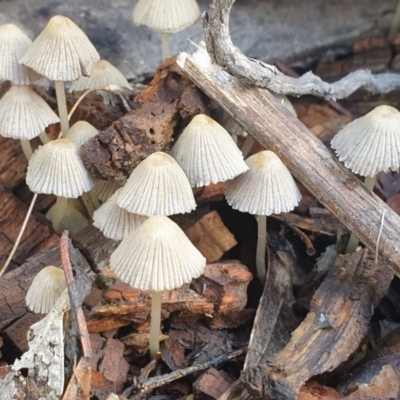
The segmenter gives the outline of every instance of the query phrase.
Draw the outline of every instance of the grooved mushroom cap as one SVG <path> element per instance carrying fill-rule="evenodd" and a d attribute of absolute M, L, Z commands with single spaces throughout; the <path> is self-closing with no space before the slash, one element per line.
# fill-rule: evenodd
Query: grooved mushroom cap
<path fill-rule="evenodd" d="M 179 287 L 197 277 L 204 271 L 206 260 L 190 241 L 178 225 L 165 216 L 152 216 L 144 222 L 130 235 L 125 238 L 111 256 L 110 265 L 118 277 L 135 288 L 146 290 L 154 290 L 158 291 L 169 290 Z"/>
<path fill-rule="evenodd" d="M 79 147 L 83 145 L 86 141 L 95 136 L 99 133 L 95 127 L 89 123 L 85 121 L 77 121 L 69 130 L 66 135 L 66 139 L 67 138 L 76 143 Z"/>
<path fill-rule="evenodd" d="M 51 80 L 58 81 L 72 81 L 77 79 L 83 75 L 90 75 L 96 62 L 100 59 L 100 57 L 93 45 L 82 30 L 68 18 L 63 16 L 54 16 L 49 21 L 46 26 L 20 61 L 20 63 L 25 65 Z"/>
<path fill-rule="evenodd" d="M 398 170 L 400 166 L 400 112 L 391 106 L 382 105 L 377 107 L 366 115 L 351 122 L 342 128 L 331 141 L 331 145 L 340 160 L 350 169 L 355 173 L 364 176 L 375 176 L 378 172 L 391 170 L 394 171 Z"/>
<path fill-rule="evenodd" d="M 40 96 L 27 86 L 12 85 L 8 92 L 0 99 L 0 135 L 5 137 L 24 140 L 30 140 L 39 135 L 48 125 L 59 122 L 59 118 L 52 110 L 49 106 Z"/>
<path fill-rule="evenodd" d="M 233 178 L 249 169 L 243 159 L 243 155 L 232 139 L 228 132 L 214 120 L 203 114 L 199 114 L 192 119 L 179 138 L 172 150 L 171 155 L 175 158 L 186 174 L 192 187 L 200 187 L 219 182 L 223 182 Z"/>
<path fill-rule="evenodd" d="M 93 217 L 93 225 L 103 233 L 105 237 L 115 240 L 121 240 L 130 234 L 142 223 L 148 218 L 144 216 L 130 213 L 117 205 L 116 201 L 121 189 L 118 189 L 101 207 L 94 212 Z"/>
<path fill-rule="evenodd" d="M 300 201 L 301 195 L 292 176 L 289 171 L 276 154 L 271 151 L 262 151 L 250 157 L 246 160 L 249 170 L 233 180 L 226 183 L 225 194 L 228 203 L 235 209 L 255 215 L 268 215 L 291 211 Z"/>
<path fill-rule="evenodd" d="M 200 10 L 196 1 L 194 0 L 139 0 L 133 10 L 132 18 L 135 25 L 144 25 L 152 30 L 163 33 L 174 33 L 185 29 L 193 24 L 200 17 Z"/>
<path fill-rule="evenodd" d="M 149 156 L 136 167 L 131 174 L 126 184 L 122 189 L 116 203 L 121 207 L 132 213 L 149 216 L 154 215 L 170 215 L 189 212 L 195 209 L 196 205 L 192 190 L 188 180 L 184 172 L 179 165 L 172 157 L 165 153 L 161 152 L 155 152 Z"/>
<path fill-rule="evenodd" d="M 93 187 L 93 182 L 89 174 L 85 168 L 79 154 L 79 148 L 75 143 L 65 137 L 60 139 L 53 140 L 36 150 L 28 164 L 26 179 L 27 184 L 33 193 L 38 193 L 53 194 L 68 198 L 76 198 Z"/>
<path fill-rule="evenodd" d="M 3 80 L 10 81 L 16 84 L 28 85 L 41 77 L 38 74 L 29 68 L 19 64 L 19 60 L 27 51 L 32 44 L 32 42 L 26 34 L 21 31 L 19 27 L 13 24 L 8 24 L 0 26 L 0 81 Z"/>
<path fill-rule="evenodd" d="M 26 295 L 26 303 L 30 310 L 37 313 L 47 314 L 52 308 L 67 286 L 63 270 L 53 266 L 47 266 L 40 271 L 35 277 Z"/>
<path fill-rule="evenodd" d="M 120 187 L 120 185 L 115 182 L 106 180 L 97 180 L 92 190 L 93 195 L 97 197 L 100 201 L 104 202 L 108 200 Z"/>

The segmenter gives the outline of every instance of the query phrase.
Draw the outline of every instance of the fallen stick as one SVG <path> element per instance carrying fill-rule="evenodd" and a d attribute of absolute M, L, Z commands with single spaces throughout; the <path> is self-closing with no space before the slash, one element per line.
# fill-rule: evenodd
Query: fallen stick
<path fill-rule="evenodd" d="M 217 103 L 227 112 L 250 134 L 260 143 L 277 154 L 291 171 L 310 191 L 313 195 L 372 251 L 377 251 L 379 257 L 396 275 L 400 277 L 400 217 L 374 194 L 370 192 L 352 172 L 346 169 L 315 135 L 309 130 L 265 89 L 247 86 L 226 72 L 219 65 L 212 64 L 209 55 L 202 47 L 192 57 L 185 53 L 181 54 L 177 62 L 184 72 L 203 92 Z M 381 226 L 383 212 L 385 212 L 384 224 Z"/>

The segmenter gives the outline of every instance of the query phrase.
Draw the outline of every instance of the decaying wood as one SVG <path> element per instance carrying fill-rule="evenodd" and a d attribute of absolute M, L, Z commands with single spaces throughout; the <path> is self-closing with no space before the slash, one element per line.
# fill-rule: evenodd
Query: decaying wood
<path fill-rule="evenodd" d="M 185 233 L 191 241 L 203 255 L 207 260 L 208 263 L 214 262 L 220 259 L 224 253 L 234 247 L 237 243 L 233 235 L 224 225 L 217 211 L 212 211 L 204 216 L 194 224 L 185 230 Z"/>
<path fill-rule="evenodd" d="M 25 175 L 25 171 L 27 166 L 27 161 L 22 151 L 20 141 L 0 136 L 0 146 L 1 150 L 0 165 L 0 184 L 5 187 L 14 187 L 24 180 Z"/>
<path fill-rule="evenodd" d="M 260 143 L 277 154 L 291 171 L 317 199 L 368 247 L 373 251 L 377 249 L 380 260 L 400 277 L 400 217 L 376 196 L 368 190 L 350 171 L 346 169 L 312 133 L 287 110 L 265 89 L 247 87 L 212 62 L 203 48 L 191 56 L 183 53 L 177 62 L 183 70 L 208 96 L 214 100 Z M 384 211 L 385 219 L 381 220 Z"/>
<path fill-rule="evenodd" d="M 167 149 L 172 139 L 172 135 L 187 125 L 191 116 L 208 111 L 208 99 L 199 91 L 192 84 L 175 65 L 174 58 L 167 60 L 159 66 L 152 81 L 146 89 L 136 97 L 135 101 L 139 107 L 115 121 L 110 127 L 94 138 L 89 140 L 83 147 L 85 164 L 92 175 L 99 178 L 113 180 L 124 183 L 131 172 L 142 160 L 155 151 L 163 151 Z"/>
<path fill-rule="evenodd" d="M 276 93 L 295 96 L 297 97 L 309 94 L 331 100 L 346 98 L 358 89 L 363 88 L 373 93 L 385 93 L 400 88 L 400 75 L 392 73 L 383 73 L 379 75 L 372 75 L 369 70 L 362 70 L 356 71 L 331 84 L 324 82 L 310 71 L 299 78 L 292 78 L 281 73 L 273 66 L 247 57 L 232 43 L 229 33 L 229 17 L 232 5 L 236 0 L 213 0 L 209 12 L 204 13 L 202 19 L 207 48 L 212 60 L 225 69 L 231 74 L 250 85 L 267 88 Z"/>
<path fill-rule="evenodd" d="M 263 379 L 256 382 L 252 381 L 253 377 L 249 374 L 244 377 L 250 388 L 259 394 L 269 396 L 277 400 L 293 400 L 297 399 L 301 386 L 312 377 L 335 368 L 355 351 L 368 330 L 368 325 L 374 309 L 387 291 L 391 281 L 392 276 L 384 265 L 375 263 L 373 255 L 365 249 L 356 253 L 337 257 L 331 270 L 313 297 L 310 311 L 305 319 L 293 333 L 290 342 L 269 363 L 267 371 Z"/>
<path fill-rule="evenodd" d="M 228 389 L 233 382 L 233 380 L 227 373 L 223 371 L 219 371 L 214 368 L 210 368 L 202 374 L 196 380 L 193 384 L 193 389 L 196 399 L 202 400 L 217 399 Z"/>

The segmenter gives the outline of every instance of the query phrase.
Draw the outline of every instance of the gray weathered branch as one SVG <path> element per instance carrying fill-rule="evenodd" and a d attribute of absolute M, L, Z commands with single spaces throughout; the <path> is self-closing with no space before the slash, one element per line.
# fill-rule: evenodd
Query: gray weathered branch
<path fill-rule="evenodd" d="M 297 97 L 309 94 L 331 100 L 346 98 L 358 89 L 362 88 L 372 93 L 386 93 L 400 88 L 400 75 L 393 73 L 384 73 L 374 76 L 369 70 L 360 70 L 353 72 L 336 82 L 331 84 L 325 82 L 311 72 L 309 72 L 298 78 L 289 77 L 281 73 L 273 66 L 247 57 L 232 43 L 229 32 L 229 17 L 231 8 L 235 0 L 213 0 L 209 13 L 204 13 L 202 19 L 207 49 L 213 62 L 218 64 L 240 80 L 250 85 L 267 88 L 276 93 L 295 96 Z"/>

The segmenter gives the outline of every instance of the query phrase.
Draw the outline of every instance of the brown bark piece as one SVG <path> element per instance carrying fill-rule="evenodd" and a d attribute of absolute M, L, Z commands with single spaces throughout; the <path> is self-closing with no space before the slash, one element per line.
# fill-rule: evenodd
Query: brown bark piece
<path fill-rule="evenodd" d="M 175 64 L 175 58 L 170 58 L 159 66 L 152 81 L 146 89 L 134 99 L 140 106 L 117 120 L 107 129 L 94 138 L 89 140 L 83 147 L 85 164 L 92 175 L 99 178 L 114 180 L 124 184 L 127 177 L 138 164 L 149 155 L 156 151 L 165 151 L 168 147 L 175 130 L 181 130 L 189 121 L 190 117 L 199 113 L 206 113 L 208 99 L 186 78 Z"/>
<path fill-rule="evenodd" d="M 209 302 L 214 304 L 216 313 L 225 314 L 233 314 L 244 309 L 247 302 L 247 288 L 249 283 L 253 277 L 246 267 L 236 260 L 232 262 L 225 262 L 221 263 L 207 264 L 202 276 L 194 281 L 194 286 L 197 292 L 202 294 Z"/>
<path fill-rule="evenodd" d="M 196 394 L 196 399 L 218 399 L 229 387 L 233 383 L 233 379 L 225 372 L 221 370 L 220 371 L 214 368 L 209 368 L 207 371 L 200 375 L 200 376 L 193 384 L 194 393 Z"/>
<path fill-rule="evenodd" d="M 27 211 L 27 206 L 19 201 L 10 193 L 0 186 L 0 203 L 2 211 L 0 215 L 0 265 L 3 265 L 12 248 L 21 227 Z M 17 251 L 14 256 L 10 265 L 9 270 L 25 262 L 26 258 L 34 254 L 39 250 L 46 247 L 47 243 L 54 243 L 58 238 L 53 232 L 49 223 L 40 215 L 33 214 L 29 219 L 27 226 Z"/>
<path fill-rule="evenodd" d="M 216 211 L 212 211 L 204 216 L 193 225 L 185 230 L 186 234 L 191 241 L 203 255 L 207 260 L 208 263 L 214 262 L 220 259 L 224 253 L 234 247 L 237 243 L 233 235 L 224 225 L 219 215 Z"/>
<path fill-rule="evenodd" d="M 224 184 L 221 182 L 215 184 L 211 184 L 202 188 L 199 192 L 195 193 L 195 198 L 197 203 L 200 203 L 214 201 L 219 201 L 223 200 L 224 196 Z"/>
<path fill-rule="evenodd" d="M 279 400 L 283 399 L 287 400 L 296 399 L 302 385 L 312 377 L 334 369 L 355 351 L 368 330 L 368 325 L 374 308 L 386 293 L 393 277 L 385 265 L 375 263 L 372 255 L 365 249 L 359 252 L 337 257 L 329 273 L 313 297 L 310 311 L 304 321 L 293 333 L 290 341 L 282 351 L 278 354 L 270 365 L 270 369 L 264 379 L 264 385 L 260 392 Z"/>
<path fill-rule="evenodd" d="M 27 165 L 27 161 L 22 151 L 21 145 L 19 140 L 17 140 L 0 136 L 0 146 L 1 150 L 0 165 L 0 185 L 10 188 L 17 186 L 25 177 L 25 173 Z"/>

